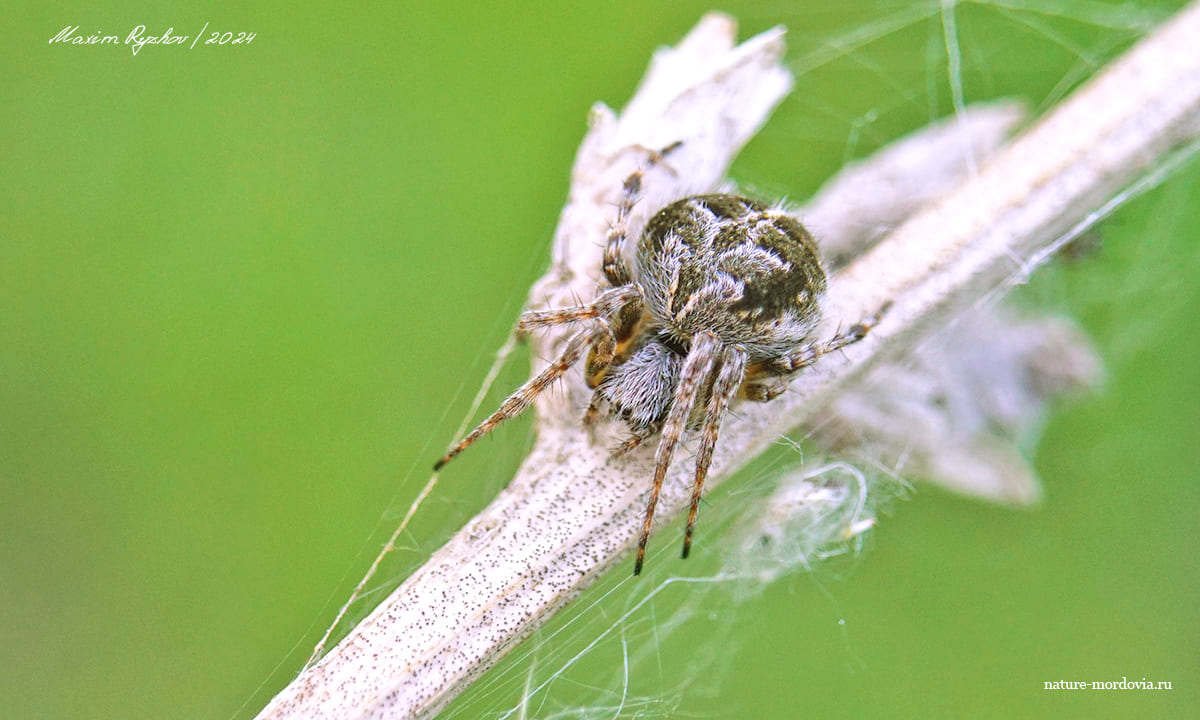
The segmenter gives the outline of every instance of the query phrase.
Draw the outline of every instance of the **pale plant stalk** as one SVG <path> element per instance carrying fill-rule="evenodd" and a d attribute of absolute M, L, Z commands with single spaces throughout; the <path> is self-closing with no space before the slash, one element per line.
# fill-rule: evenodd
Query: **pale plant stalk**
<path fill-rule="evenodd" d="M 1012 278 L 1023 278 L 1072 232 L 1097 220 L 1103 207 L 1164 163 L 1162 157 L 1195 144 L 1200 114 L 1200 8 L 1193 5 L 1164 25 L 988 161 L 956 189 L 927 205 L 831 280 L 822 332 L 860 320 L 891 301 L 891 310 L 865 340 L 808 368 L 773 403 L 743 404 L 724 424 L 707 485 L 716 486 L 786 432 L 810 420 L 873 365 L 903 355 L 951 314 Z M 315 665 L 306 669 L 261 712 L 261 718 L 426 718 L 435 714 L 510 649 L 626 554 L 639 534 L 652 467 L 653 448 L 613 459 L 607 440 L 593 443 L 578 422 L 588 392 L 572 373 L 563 393 L 546 393 L 537 404 L 537 440 L 510 485 Z M 570 195 L 556 235 L 552 268 L 530 295 L 532 306 L 561 306 L 595 294 L 601 249 L 623 181 L 654 150 L 682 141 L 667 163 L 649 172 L 633 226 L 670 198 L 719 187 L 731 159 L 790 88 L 790 75 L 782 68 L 783 31 L 771 30 L 735 48 L 733 21 L 712 14 L 675 48 L 659 51 L 638 93 L 620 117 L 599 105 L 574 167 Z M 664 522 L 686 505 L 690 494 L 690 467 L 681 461 L 667 474 L 658 517 Z M 564 333 L 548 333 L 534 338 L 534 357 L 554 358 Z M 851 233 L 853 227 L 816 227 L 825 237 Z M 968 109 L 958 119 L 968 143 L 973 115 Z M 678 538 L 659 532 L 651 544 L 674 547 Z M 656 554 L 650 563 L 680 561 Z"/>

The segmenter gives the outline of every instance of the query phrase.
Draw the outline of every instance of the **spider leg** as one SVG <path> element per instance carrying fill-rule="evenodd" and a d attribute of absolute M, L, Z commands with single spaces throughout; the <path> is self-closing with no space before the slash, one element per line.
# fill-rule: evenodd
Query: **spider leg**
<path fill-rule="evenodd" d="M 584 350 L 609 331 L 602 326 L 579 332 L 570 339 L 561 355 L 536 376 L 528 381 L 503 401 L 499 409 L 486 419 L 469 434 L 453 446 L 434 466 L 435 472 L 481 437 L 492 431 L 499 423 L 517 416 L 529 406 L 535 398 L 568 370 L 579 358 Z"/>
<path fill-rule="evenodd" d="M 604 398 L 599 392 L 593 392 L 592 396 L 583 416 L 582 421 L 584 425 L 592 435 L 592 439 L 595 440 L 595 427 Z"/>
<path fill-rule="evenodd" d="M 891 302 L 887 302 L 871 316 L 839 332 L 832 337 L 822 342 L 807 343 L 793 352 L 772 360 L 755 364 L 747 369 L 747 386 L 744 392 L 748 398 L 764 401 L 772 399 L 782 392 L 782 388 L 768 387 L 764 383 L 767 379 L 792 374 L 814 363 L 821 357 L 863 339 L 878 323 L 891 306 Z"/>
<path fill-rule="evenodd" d="M 623 184 L 622 195 L 617 208 L 617 217 L 608 234 L 604 252 L 602 269 L 610 285 L 617 287 L 629 284 L 632 280 L 632 275 L 622 253 L 624 244 L 627 238 L 629 218 L 635 205 L 640 198 L 642 179 L 646 171 L 661 163 L 666 156 L 682 145 L 682 141 L 677 141 L 657 151 L 651 151 L 646 167 L 637 169 L 626 178 Z"/>
<path fill-rule="evenodd" d="M 612 317 L 633 300 L 642 296 L 639 289 L 633 286 L 611 288 L 602 293 L 591 303 L 548 310 L 527 311 L 523 313 L 517 329 L 518 334 L 524 334 L 536 328 L 547 327 L 591 319 Z"/>
<path fill-rule="evenodd" d="M 708 473 L 721 422 L 733 397 L 737 392 L 744 378 L 747 355 L 743 349 L 736 347 L 726 347 L 722 355 L 719 369 L 710 395 L 703 426 L 703 430 L 697 456 L 692 496 L 681 557 L 686 559 L 689 554 L 704 483 Z"/>
<path fill-rule="evenodd" d="M 613 456 L 620 456 L 630 452 L 637 448 L 647 439 L 659 432 L 659 426 L 655 425 L 654 425 L 632 431 L 629 436 L 616 447 L 612 452 Z"/>
<path fill-rule="evenodd" d="M 670 410 L 664 425 L 660 442 L 655 456 L 655 472 L 637 552 L 634 575 L 640 574 L 642 568 L 655 510 L 660 494 L 665 474 L 671 463 L 677 443 L 687 425 L 698 390 L 711 372 L 714 361 L 720 352 L 721 343 L 714 335 L 704 332 L 696 335 L 681 371 Z"/>

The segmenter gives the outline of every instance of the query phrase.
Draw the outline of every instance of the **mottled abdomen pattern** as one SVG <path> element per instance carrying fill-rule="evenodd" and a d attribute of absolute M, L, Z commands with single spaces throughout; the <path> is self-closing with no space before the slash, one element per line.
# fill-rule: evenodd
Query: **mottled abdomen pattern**
<path fill-rule="evenodd" d="M 799 345 L 812 331 L 820 318 L 820 304 L 827 278 L 819 262 L 812 237 L 798 221 L 784 212 L 744 197 L 716 194 L 691 197 L 669 204 L 649 221 L 636 251 L 636 275 L 641 284 L 650 321 L 675 344 L 684 348 L 698 332 L 711 332 L 725 344 L 744 347 L 751 361 L 779 355 Z"/>

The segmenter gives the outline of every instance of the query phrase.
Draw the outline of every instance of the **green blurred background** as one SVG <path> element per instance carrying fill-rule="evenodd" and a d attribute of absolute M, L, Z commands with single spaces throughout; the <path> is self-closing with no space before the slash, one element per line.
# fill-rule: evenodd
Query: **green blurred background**
<path fill-rule="evenodd" d="M 592 102 L 625 103 L 656 45 L 675 42 L 711 5 L 689 1 L 664 6 L 637 2 L 464 4 L 354 3 L 338 5 L 134 3 L 8 6 L 0 62 L 0 620 L 0 716 L 16 718 L 249 717 L 289 680 L 426 479 L 426 467 L 451 437 L 545 259 L 571 161 Z M 1104 224 L 1100 251 L 1069 268 L 1050 268 L 1017 299 L 1076 312 L 1096 338 L 1111 373 L 1103 391 L 1054 414 L 1036 456 L 1047 500 L 1030 512 L 995 508 L 928 490 L 895 507 L 850 575 L 795 576 L 696 625 L 661 649 L 645 624 L 634 631 L 650 659 L 634 669 L 642 684 L 623 712 L 644 717 L 1190 717 L 1200 705 L 1198 516 L 1200 355 L 1200 170 L 1193 164 Z M 765 193 L 804 198 L 844 163 L 953 110 L 943 20 L 934 4 L 854 1 L 836 9 L 823 2 L 724 3 L 749 33 L 786 23 L 798 88 L 734 167 L 734 178 Z M 1165 17 L 1177 2 L 1113 6 L 1062 0 L 1037 4 L 961 4 L 955 13 L 966 102 L 1018 96 L 1042 111 L 1135 40 L 1149 19 Z M 516 424 L 450 470 L 401 544 L 389 586 L 494 495 L 517 462 L 529 427 Z M 125 37 L 136 25 L 189 36 L 207 30 L 257 33 L 248 46 L 127 48 L 47 44 L 66 25 Z M 1172 692 L 1044 692 L 1045 680 L 1120 678 L 1173 681 Z M 524 678 L 491 684 L 458 715 L 483 718 L 516 705 Z M 600 702 L 584 680 L 562 686 L 535 716 Z M 523 356 L 510 363 L 488 403 L 522 376 Z M 620 676 L 621 646 L 588 661 Z M 626 583 L 604 600 L 619 614 L 636 591 Z M 735 639 L 716 646 L 706 623 L 719 622 Z M 613 622 L 601 605 L 582 636 Z M 710 519 L 735 503 L 726 493 L 707 510 Z"/>

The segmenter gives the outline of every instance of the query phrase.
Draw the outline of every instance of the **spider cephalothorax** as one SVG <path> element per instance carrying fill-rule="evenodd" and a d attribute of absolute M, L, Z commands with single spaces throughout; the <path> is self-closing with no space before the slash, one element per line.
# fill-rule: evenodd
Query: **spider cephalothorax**
<path fill-rule="evenodd" d="M 640 572 L 662 483 L 682 434 L 689 429 L 700 429 L 692 497 L 682 555 L 688 555 L 702 491 L 721 422 L 736 395 L 754 401 L 770 401 L 786 388 L 786 378 L 826 353 L 863 338 L 874 320 L 860 323 L 824 341 L 808 340 L 818 323 L 826 279 L 811 236 L 790 213 L 735 194 L 710 194 L 683 198 L 662 208 L 648 221 L 640 239 L 632 270 L 622 256 L 629 216 L 641 188 L 641 172 L 627 178 L 617 217 L 605 248 L 603 271 L 608 285 L 591 304 L 544 311 L 528 311 L 522 317 L 518 331 L 573 322 L 582 327 L 555 361 L 505 400 L 501 408 L 450 449 L 434 468 L 439 468 L 502 421 L 518 414 L 587 352 L 584 374 L 593 396 L 584 418 L 590 424 L 604 409 L 627 424 L 631 433 L 617 450 L 625 452 L 660 433 L 652 483 L 634 573 Z"/>

